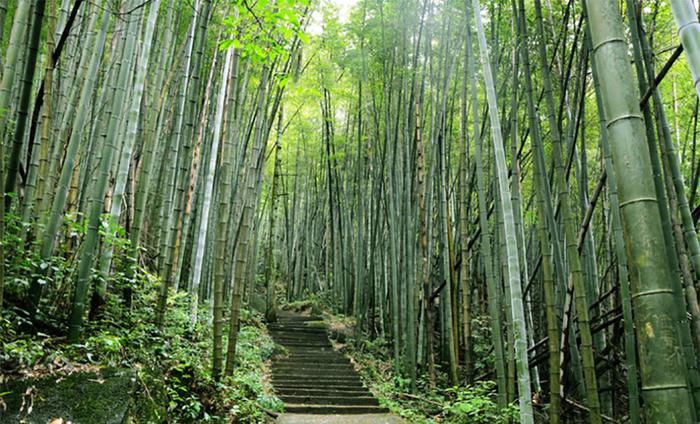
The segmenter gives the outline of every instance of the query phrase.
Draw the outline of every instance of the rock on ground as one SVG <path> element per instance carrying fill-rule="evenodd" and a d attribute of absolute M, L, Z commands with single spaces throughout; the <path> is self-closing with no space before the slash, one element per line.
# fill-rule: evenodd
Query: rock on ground
<path fill-rule="evenodd" d="M 1 400 L 0 405 L 0 423 L 7 424 L 17 423 L 28 424 L 65 423 L 82 424 L 121 424 L 129 422 L 162 422 L 165 415 L 165 408 L 155 404 L 154 397 L 161 403 L 160 390 L 154 386 L 144 390 L 145 381 L 137 376 L 137 371 L 133 369 L 104 368 L 93 372 L 78 372 L 70 374 L 55 374 L 33 379 L 11 381 L 0 385 Z"/>

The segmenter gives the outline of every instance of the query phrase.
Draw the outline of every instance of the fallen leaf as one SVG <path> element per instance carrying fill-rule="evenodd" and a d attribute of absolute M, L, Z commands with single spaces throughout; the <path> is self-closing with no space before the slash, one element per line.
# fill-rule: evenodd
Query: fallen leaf
<path fill-rule="evenodd" d="M 20 412 L 24 411 L 25 405 L 28 405 L 27 412 L 30 416 L 33 410 L 34 395 L 35 387 L 33 386 L 29 386 L 22 397 L 22 403 L 20 407 Z"/>

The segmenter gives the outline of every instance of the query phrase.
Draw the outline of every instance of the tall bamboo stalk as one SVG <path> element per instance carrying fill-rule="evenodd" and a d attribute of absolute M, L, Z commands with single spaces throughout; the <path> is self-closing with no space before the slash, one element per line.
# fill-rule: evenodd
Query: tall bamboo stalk
<path fill-rule="evenodd" d="M 26 127 L 28 119 L 31 96 L 35 73 L 37 72 L 37 61 L 39 50 L 39 46 L 45 12 L 46 0 L 37 0 L 33 2 L 33 11 L 30 28 L 27 41 L 27 55 L 22 74 L 21 84 L 13 142 L 8 164 L 8 169 L 4 187 L 5 197 L 5 208 L 9 208 L 12 200 L 7 194 L 12 193 L 16 190 L 16 183 L 19 172 L 20 161 L 20 157 L 23 145 Z"/>
<path fill-rule="evenodd" d="M 195 248 L 196 249 L 194 267 L 192 273 L 193 280 L 191 294 L 192 292 L 191 320 L 193 327 L 196 323 L 197 319 L 197 310 L 199 302 L 199 288 L 202 275 L 202 268 L 204 257 L 205 245 L 207 237 L 209 222 L 212 216 L 211 204 L 214 185 L 214 178 L 216 170 L 216 165 L 219 159 L 218 155 L 223 121 L 223 116 L 228 84 L 231 62 L 233 55 L 233 49 L 228 49 L 223 66 L 219 92 L 217 98 L 213 132 L 212 136 L 210 158 L 207 168 L 202 209 L 202 216 Z"/>
<path fill-rule="evenodd" d="M 507 169 L 499 116 L 498 114 L 496 94 L 489 53 L 482 21 L 479 0 L 473 0 L 473 9 L 476 25 L 488 103 L 494 149 L 495 161 L 501 206 L 501 211 L 503 215 L 506 251 L 508 256 L 507 265 L 513 329 L 514 338 L 515 358 L 517 366 L 520 413 L 521 423 L 534 423 L 533 415 L 530 376 L 527 353 L 527 334 L 520 277 L 520 268 L 518 254 L 512 203 L 507 180 Z"/>
<path fill-rule="evenodd" d="M 128 80 L 132 75 L 132 66 L 135 54 L 135 47 L 137 35 L 136 31 L 141 19 L 134 19 L 128 23 L 125 33 L 125 46 L 122 57 L 117 59 L 119 69 L 117 85 L 114 91 L 113 102 L 114 106 L 110 118 L 100 163 L 99 172 L 93 192 L 89 207 L 88 230 L 81 254 L 74 294 L 74 298 L 69 323 L 69 339 L 76 342 L 81 335 L 92 266 L 99 236 L 100 218 L 104 204 L 112 161 L 117 149 L 118 130 L 124 117 L 126 89 Z M 136 4 L 132 1 L 128 1 L 123 5 L 128 8 Z"/>
<path fill-rule="evenodd" d="M 635 321 L 639 347 L 641 377 L 646 419 L 652 422 L 693 422 L 694 410 L 687 384 L 684 359 L 674 352 L 680 344 L 679 329 L 670 314 L 678 303 L 671 286 L 672 276 L 666 256 L 657 254 L 664 251 L 661 223 L 652 177 L 650 159 L 636 90 L 633 85 L 631 66 L 627 58 L 628 45 L 625 41 L 617 2 L 606 3 L 586 0 L 594 55 L 599 66 L 608 70 L 598 75 L 602 93 L 614 167 L 619 187 L 620 208 L 629 261 Z"/>
<path fill-rule="evenodd" d="M 482 138 L 478 107 L 478 96 L 476 82 L 475 60 L 473 58 L 471 29 L 468 18 L 467 29 L 467 56 L 469 72 L 472 76 L 471 81 L 472 124 L 475 142 L 475 160 L 479 217 L 479 223 L 481 230 L 481 249 L 486 278 L 486 284 L 489 301 L 488 305 L 491 322 L 492 339 L 494 344 L 496 374 L 498 390 L 498 404 L 504 408 L 506 404 L 506 381 L 502 329 L 500 317 L 500 312 L 498 308 L 496 282 L 493 273 L 493 263 L 491 255 L 492 250 L 490 230 L 488 223 L 488 218 L 486 192 L 486 182 L 484 172 L 484 162 L 482 148 Z M 467 17 L 471 16 L 474 3 L 467 0 Z M 479 13 L 477 7 L 473 13 Z"/>

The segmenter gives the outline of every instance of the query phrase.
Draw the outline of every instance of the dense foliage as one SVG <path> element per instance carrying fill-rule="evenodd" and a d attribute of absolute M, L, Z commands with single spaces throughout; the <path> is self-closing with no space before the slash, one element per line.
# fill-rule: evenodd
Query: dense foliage
<path fill-rule="evenodd" d="M 158 277 L 139 269 L 130 285 L 135 295 L 132 299 L 132 312 L 127 312 L 121 299 L 116 296 L 110 300 L 99 320 L 89 325 L 80 344 L 65 344 L 64 318 L 59 312 L 34 322 L 27 319 L 23 310 L 18 307 L 3 312 L 0 340 L 4 349 L 0 353 L 1 383 L 17 378 L 41 378 L 66 376 L 76 372 L 87 372 L 118 367 L 135 369 L 139 376 L 140 387 L 134 419 L 138 422 L 267 422 L 271 417 L 262 411 L 281 411 L 282 406 L 267 382 L 268 363 L 274 353 L 274 344 L 268 335 L 259 313 L 247 313 L 241 317 L 238 363 L 233 375 L 219 382 L 212 378 L 210 353 L 212 348 L 211 325 L 203 318 L 192 327 L 189 314 L 191 300 L 183 293 L 169 299 L 169 313 L 163 326 L 156 325 L 154 310 L 161 282 Z M 12 299 L 27 285 L 20 276 L 25 275 L 24 270 L 39 267 L 27 256 L 20 266 L 9 267 L 10 275 L 17 273 L 8 287 L 8 298 Z M 117 288 L 124 289 L 124 281 L 114 277 L 111 282 Z M 74 270 L 63 264 L 65 274 L 70 275 Z M 40 326 L 37 333 L 28 332 L 35 324 Z M 58 298 L 56 305 L 66 304 L 65 300 Z M 61 263 L 60 257 L 51 262 Z"/>
<path fill-rule="evenodd" d="M 226 0 L 9 0 L 0 2 L 0 267 L 1 377 L 64 369 L 63 364 L 133 368 L 163 389 L 161 420 L 263 420 L 281 406 L 262 377 L 274 349 L 261 322 L 275 322 L 281 305 L 314 301 L 353 323 L 347 351 L 383 403 L 413 421 L 525 422 L 695 422 L 700 413 L 700 323 L 699 158 L 697 146 L 700 65 L 698 8 L 694 1 L 502 0 Z"/>

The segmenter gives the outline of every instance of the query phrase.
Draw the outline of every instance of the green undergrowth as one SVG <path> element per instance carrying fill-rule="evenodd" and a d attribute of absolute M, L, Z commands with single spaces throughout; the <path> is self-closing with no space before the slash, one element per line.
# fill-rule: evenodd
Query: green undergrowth
<path fill-rule="evenodd" d="M 282 307 L 285 310 L 294 312 L 302 314 L 307 314 L 311 316 L 319 316 L 323 313 L 323 309 L 320 305 L 318 301 L 313 299 L 309 300 L 303 300 L 285 303 Z"/>
<path fill-rule="evenodd" d="M 365 383 L 379 400 L 380 404 L 388 408 L 394 413 L 405 418 L 412 423 L 473 423 L 504 424 L 518 421 L 518 407 L 511 405 L 501 409 L 496 403 L 496 387 L 493 381 L 486 380 L 450 388 L 446 381 L 437 381 L 435 385 L 430 385 L 425 379 L 419 378 L 413 385 L 411 379 L 403 377 L 396 372 L 392 360 L 389 341 L 383 338 L 372 340 L 354 340 L 350 338 L 354 333 L 351 319 L 326 313 L 325 315 L 331 329 L 342 329 L 338 333 L 347 335 L 348 339 L 340 347 L 351 359 Z M 439 378 L 444 378 L 445 373 L 438 373 Z"/>
<path fill-rule="evenodd" d="M 131 284 L 134 295 L 131 309 L 128 315 L 118 295 L 114 296 L 106 306 L 100 319 L 89 322 L 80 344 L 68 344 L 64 336 L 65 322 L 58 318 L 44 327 L 58 329 L 53 333 L 26 331 L 32 325 L 17 308 L 4 309 L 0 323 L 0 374 L 6 380 L 34 378 L 115 367 L 136 370 L 139 390 L 133 396 L 137 401 L 133 408 L 134 422 L 155 423 L 200 422 L 229 423 L 233 422 L 260 423 L 268 422 L 269 418 L 264 411 L 281 411 L 281 402 L 271 392 L 271 386 L 266 375 L 269 371 L 269 361 L 273 353 L 274 343 L 267 333 L 260 314 L 243 310 L 237 348 L 236 366 L 233 375 L 216 382 L 211 375 L 211 351 L 212 337 L 207 304 L 200 307 L 200 321 L 193 326 L 190 321 L 190 301 L 186 295 L 179 293 L 170 297 L 166 319 L 162 329 L 158 328 L 154 320 L 160 280 L 142 269 Z"/>

